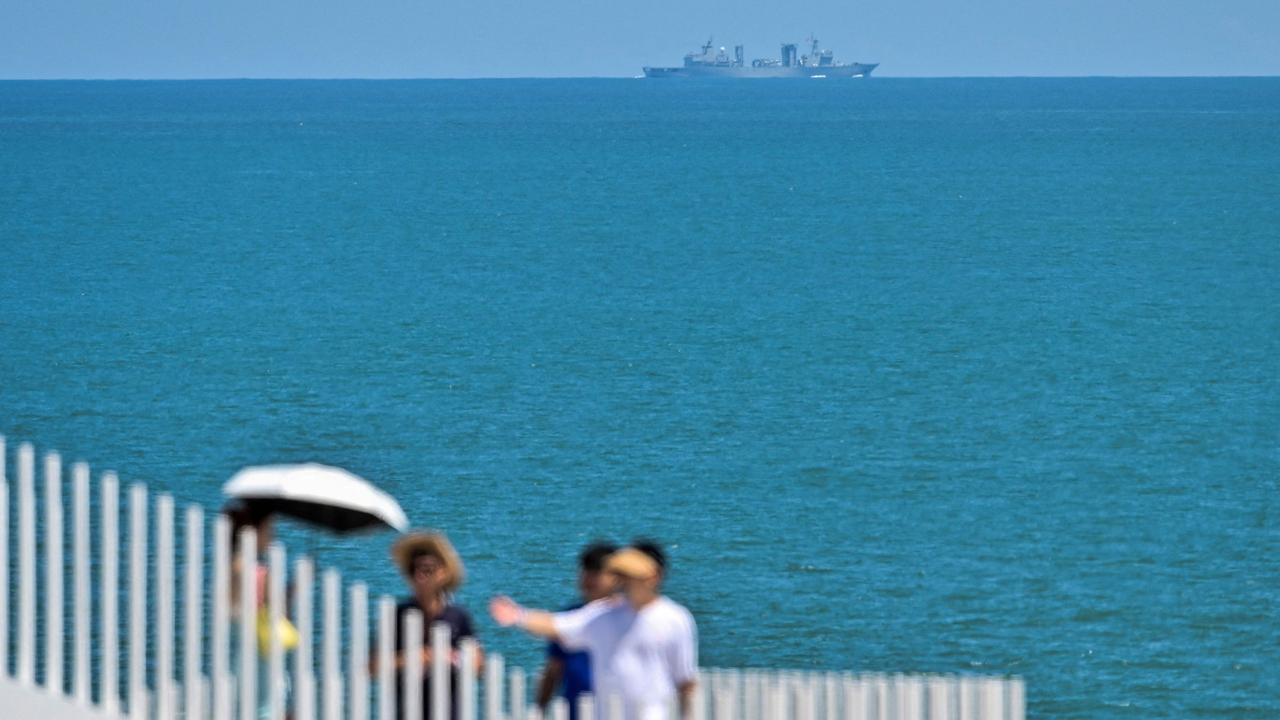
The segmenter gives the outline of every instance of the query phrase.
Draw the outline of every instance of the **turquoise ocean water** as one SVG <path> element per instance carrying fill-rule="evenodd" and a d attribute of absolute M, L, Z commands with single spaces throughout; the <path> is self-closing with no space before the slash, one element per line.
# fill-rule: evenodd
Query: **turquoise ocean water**
<path fill-rule="evenodd" d="M 479 615 L 494 591 L 546 606 L 569 601 L 573 553 L 589 538 L 652 535 L 672 548 L 671 593 L 697 615 L 703 665 L 1023 674 L 1032 715 L 1059 718 L 1272 718 L 1280 715 L 1280 79 L 892 80 L 864 82 L 665 83 L 623 80 L 368 82 L 0 83 L 0 430 L 194 500 L 216 505 L 220 483 L 245 463 L 314 459 L 348 466 L 395 493 L 416 524 L 447 529 L 471 574 L 459 597 Z M 385 591 L 399 589 L 383 536 L 337 541 L 288 528 L 289 541 Z M 540 649 L 482 620 L 486 643 L 532 668 Z"/>

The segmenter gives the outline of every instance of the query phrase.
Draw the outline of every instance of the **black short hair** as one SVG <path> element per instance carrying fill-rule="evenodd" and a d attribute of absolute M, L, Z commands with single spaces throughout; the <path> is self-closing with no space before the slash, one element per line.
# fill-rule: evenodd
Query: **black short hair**
<path fill-rule="evenodd" d="M 233 501 L 223 506 L 221 511 L 230 521 L 230 532 L 231 550 L 234 554 L 239 551 L 240 535 L 240 530 L 248 527 L 260 532 L 264 523 L 271 518 L 272 512 L 259 506 L 237 501 Z"/>
<path fill-rule="evenodd" d="M 579 564 L 581 569 L 592 572 L 598 572 L 603 569 L 606 558 L 618 549 L 613 543 L 605 541 L 596 541 L 585 547 L 579 555 Z"/>
<path fill-rule="evenodd" d="M 644 553 L 654 560 L 657 564 L 661 572 L 665 574 L 667 566 L 665 555 L 659 544 L 654 541 L 644 538 L 635 540 L 631 543 L 631 547 Z"/>
<path fill-rule="evenodd" d="M 238 534 L 239 530 L 246 527 L 254 527 L 255 529 L 271 516 L 271 511 L 259 505 L 252 504 L 239 501 L 232 501 L 223 506 L 221 513 L 228 517 L 231 523 L 231 530 L 233 535 Z"/>

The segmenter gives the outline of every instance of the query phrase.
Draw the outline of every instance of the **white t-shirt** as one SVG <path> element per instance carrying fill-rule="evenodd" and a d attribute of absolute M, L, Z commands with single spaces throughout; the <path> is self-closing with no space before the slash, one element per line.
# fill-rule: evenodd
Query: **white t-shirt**
<path fill-rule="evenodd" d="M 617 597 L 598 600 L 575 610 L 554 614 L 553 619 L 559 641 L 566 650 L 586 650 L 590 655 L 594 695 L 597 699 L 600 716 L 604 717 L 607 698 L 615 694 L 623 700 L 627 717 L 645 720 L 660 720 L 665 717 L 680 684 L 697 678 L 696 624 L 687 609 L 663 595 L 637 611 L 624 599 Z"/>

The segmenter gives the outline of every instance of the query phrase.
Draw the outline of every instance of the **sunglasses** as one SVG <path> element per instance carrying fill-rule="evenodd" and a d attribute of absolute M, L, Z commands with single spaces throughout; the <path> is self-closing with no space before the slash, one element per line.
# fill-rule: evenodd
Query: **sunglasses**
<path fill-rule="evenodd" d="M 444 569 L 444 565 L 437 563 L 416 563 L 413 567 L 413 574 L 418 575 L 433 575 Z"/>

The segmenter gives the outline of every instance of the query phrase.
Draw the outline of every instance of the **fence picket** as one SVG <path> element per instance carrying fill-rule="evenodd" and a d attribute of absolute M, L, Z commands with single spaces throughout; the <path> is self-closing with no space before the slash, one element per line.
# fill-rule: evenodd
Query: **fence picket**
<path fill-rule="evenodd" d="M 294 685 L 293 689 L 295 716 L 298 720 L 316 720 L 316 692 L 313 661 L 313 623 L 314 563 L 304 555 L 295 561 L 293 611 L 294 620 L 299 636 L 299 643 L 294 652 Z"/>
<path fill-rule="evenodd" d="M 403 658 L 401 720 L 418 720 L 422 719 L 421 697 L 422 679 L 423 675 L 422 660 L 423 619 L 421 611 L 416 608 L 411 608 L 403 612 L 401 646 L 403 650 Z"/>
<path fill-rule="evenodd" d="M 891 717 L 897 720 L 908 720 L 909 707 L 908 686 L 905 676 L 899 674 L 893 676 L 891 680 L 891 692 L 892 702 Z"/>
<path fill-rule="evenodd" d="M 342 712 L 342 702 L 343 692 L 341 684 L 340 653 L 341 634 L 340 621 L 341 613 L 340 574 L 331 568 L 324 571 L 322 578 L 324 631 L 322 665 L 322 717 L 326 720 L 340 720 Z"/>
<path fill-rule="evenodd" d="M 550 707 L 549 720 L 568 720 L 569 715 L 568 710 L 568 702 L 562 697 L 556 697 L 551 700 Z"/>
<path fill-rule="evenodd" d="M 844 712 L 843 717 L 847 720 L 867 720 L 866 703 L 864 692 L 865 687 L 860 678 L 845 676 L 842 680 L 842 699 L 844 706 Z"/>
<path fill-rule="evenodd" d="M 822 681 L 823 705 L 823 712 L 822 716 L 824 720 L 839 720 L 839 678 L 837 674 L 829 672 L 824 674 Z"/>
<path fill-rule="evenodd" d="M 876 716 L 881 720 L 890 720 L 893 716 L 892 714 L 894 706 L 892 694 L 893 689 L 889 678 L 884 675 L 877 675 L 874 682 L 876 706 Z"/>
<path fill-rule="evenodd" d="M 624 716 L 622 698 L 616 694 L 610 694 L 605 699 L 605 710 L 606 720 L 623 720 Z"/>
<path fill-rule="evenodd" d="M 222 708 L 222 716 L 217 720 L 230 720 L 234 717 L 235 697 L 236 688 L 231 674 L 229 672 L 223 675 L 221 686 L 217 691 L 216 700 L 217 705 Z"/>
<path fill-rule="evenodd" d="M 924 720 L 925 698 L 925 687 L 923 679 L 919 677 L 909 676 L 905 680 L 906 684 L 907 716 L 911 720 Z"/>
<path fill-rule="evenodd" d="M 239 628 L 238 649 L 239 664 L 233 682 L 239 705 L 239 720 L 256 720 L 258 692 L 257 683 L 257 645 L 255 636 L 256 624 L 256 555 L 257 541 L 255 528 L 245 527 L 240 529 L 236 540 L 237 544 L 232 553 L 239 570 L 237 606 L 234 620 Z"/>
<path fill-rule="evenodd" d="M 734 720 L 734 698 L 729 688 L 721 686 L 715 690 L 712 696 L 714 705 L 714 711 L 712 716 L 712 720 Z"/>
<path fill-rule="evenodd" d="M 19 641 L 17 675 L 21 686 L 28 687 L 34 685 L 35 669 L 35 605 L 36 601 L 35 552 L 34 448 L 28 443 L 24 443 L 19 447 L 18 470 L 19 494 L 19 594 L 18 637 Z"/>
<path fill-rule="evenodd" d="M 395 720 L 394 684 L 395 603 L 392 597 L 384 595 L 378 600 L 379 616 L 377 654 L 377 675 L 379 720 Z"/>
<path fill-rule="evenodd" d="M 368 592 L 364 583 L 355 583 L 349 589 L 350 618 L 348 686 L 349 696 L 349 720 L 368 720 L 369 714 L 368 653 Z"/>
<path fill-rule="evenodd" d="M 185 694 L 183 703 L 185 716 L 188 720 L 203 720 L 205 716 L 205 682 L 201 672 L 203 624 L 202 620 L 203 602 L 203 579 L 204 533 L 203 511 L 199 505 L 191 505 L 186 509 L 184 616 L 184 660 L 183 683 Z"/>
<path fill-rule="evenodd" d="M 267 660 L 268 696 L 268 720 L 285 720 L 285 683 L 284 650 L 282 645 L 281 628 L 284 619 L 285 591 L 284 585 L 286 562 L 285 549 L 278 543 L 271 543 L 268 552 L 267 601 L 266 607 L 268 624 Z"/>
<path fill-rule="evenodd" d="M 697 683 L 694 687 L 690 703 L 690 707 L 689 720 L 707 720 L 708 716 L 706 709 L 706 690 L 701 683 Z M 579 715 L 579 720 L 583 720 L 584 717 L 580 708 Z M 594 701 L 593 703 L 593 712 L 594 710 Z"/>
<path fill-rule="evenodd" d="M 479 646 L 474 637 L 465 637 L 460 642 L 458 695 L 453 699 L 458 709 L 456 717 L 460 720 L 476 720 L 476 665 L 479 655 Z"/>
<path fill-rule="evenodd" d="M 45 612 L 43 630 L 45 638 L 45 688 L 52 694 L 60 696 L 63 692 L 63 642 L 64 638 L 63 605 L 63 509 L 61 483 L 62 479 L 61 456 L 55 452 L 47 452 L 44 459 L 45 491 L 44 503 L 45 507 Z"/>
<path fill-rule="evenodd" d="M 975 713 L 975 707 L 977 700 L 976 687 L 971 677 L 963 677 L 959 679 L 959 720 L 977 720 L 977 716 Z"/>
<path fill-rule="evenodd" d="M 173 720 L 175 714 L 173 706 L 174 684 L 173 676 L 174 632 L 174 506 L 172 497 L 162 493 L 156 500 L 156 552 L 154 597 L 155 601 L 156 662 L 155 671 L 156 715 L 159 720 Z"/>
<path fill-rule="evenodd" d="M 591 692 L 583 692 L 578 696 L 577 705 L 578 720 L 595 720 L 595 702 L 594 697 Z M 704 720 L 704 718 L 700 713 L 695 711 L 689 720 Z M 695 708 L 699 699 L 695 698 Z"/>
<path fill-rule="evenodd" d="M 86 707 L 91 703 L 90 660 L 90 598 L 89 535 L 90 531 L 89 510 L 89 468 L 86 463 L 78 462 L 73 465 L 73 625 L 74 629 L 73 692 L 77 706 Z"/>
<path fill-rule="evenodd" d="M 502 720 L 503 715 L 502 710 L 504 667 L 504 659 L 499 653 L 492 653 L 486 656 L 485 671 L 486 675 L 485 682 L 485 720 Z"/>
<path fill-rule="evenodd" d="M 431 659 L 431 673 L 430 680 L 431 702 L 429 720 L 449 720 L 451 703 L 450 692 L 450 680 L 451 630 L 445 622 L 435 622 L 430 629 Z"/>
<path fill-rule="evenodd" d="M 212 589 L 210 626 L 211 648 L 211 679 L 213 720 L 232 720 L 234 715 L 232 687 L 229 673 L 230 637 L 232 589 L 231 584 L 231 522 L 225 514 L 220 513 L 214 518 L 213 533 Z"/>
<path fill-rule="evenodd" d="M 509 680 L 508 684 L 509 696 L 509 714 L 510 720 L 525 720 L 526 703 L 525 682 L 525 676 L 523 670 L 519 667 L 512 667 L 509 671 Z"/>
<path fill-rule="evenodd" d="M 1009 680 L 1009 705 L 1008 720 L 1024 720 L 1026 712 L 1025 699 L 1025 688 L 1023 678 L 1016 677 Z"/>
<path fill-rule="evenodd" d="M 761 720 L 766 716 L 768 702 L 766 685 L 767 681 L 764 672 L 759 669 L 750 669 L 742 671 L 737 694 L 738 698 L 739 717 L 743 720 Z"/>
<path fill-rule="evenodd" d="M 135 720 L 146 720 L 150 711 L 146 681 L 146 645 L 147 627 L 146 623 L 147 575 L 147 534 L 148 498 L 145 486 L 135 483 L 130 489 L 130 537 L 129 628 L 128 713 Z"/>
<path fill-rule="evenodd" d="M 101 671 L 99 693 L 99 705 L 107 715 L 114 715 L 119 711 L 118 636 L 118 594 L 119 488 L 118 479 L 114 473 L 108 472 L 102 476 L 101 499 L 101 525 L 100 529 L 101 563 L 99 578 L 101 655 Z"/>
<path fill-rule="evenodd" d="M 1004 720 L 1005 712 L 1004 683 L 997 679 L 992 678 L 981 681 L 980 700 L 980 716 L 985 720 Z"/>
<path fill-rule="evenodd" d="M 928 681 L 927 697 L 928 709 L 928 720 L 952 720 L 950 715 L 948 698 L 949 694 L 947 680 L 942 677 L 931 677 Z"/>
<path fill-rule="evenodd" d="M 789 720 L 790 716 L 788 712 L 788 685 L 784 679 L 780 677 L 774 680 L 770 702 L 772 717 L 776 720 Z"/>

